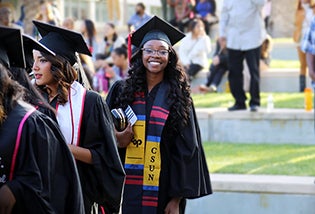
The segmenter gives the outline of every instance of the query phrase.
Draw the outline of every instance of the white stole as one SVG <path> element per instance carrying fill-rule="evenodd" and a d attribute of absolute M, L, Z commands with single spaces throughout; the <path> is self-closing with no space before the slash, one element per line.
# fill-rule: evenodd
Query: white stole
<path fill-rule="evenodd" d="M 84 109 L 84 105 L 86 90 L 81 84 L 75 81 L 71 86 L 69 92 L 68 98 L 68 102 L 63 105 L 57 105 L 57 120 L 60 128 L 66 140 L 67 144 L 72 144 L 78 146 L 80 138 L 80 132 L 83 113 Z"/>

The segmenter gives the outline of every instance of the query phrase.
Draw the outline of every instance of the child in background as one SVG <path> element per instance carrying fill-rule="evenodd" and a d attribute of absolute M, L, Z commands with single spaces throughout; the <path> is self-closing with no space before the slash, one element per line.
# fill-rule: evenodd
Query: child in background
<path fill-rule="evenodd" d="M 120 47 L 116 48 L 112 51 L 111 56 L 110 58 L 105 59 L 105 55 L 99 54 L 97 54 L 97 59 L 95 63 L 96 68 L 97 66 L 97 71 L 94 77 L 93 82 L 93 86 L 94 90 L 95 90 L 102 94 L 107 94 L 107 93 L 110 88 L 117 80 L 121 80 L 126 78 L 128 74 L 128 68 L 129 70 L 128 62 L 127 49 L 124 45 Z M 111 59 L 111 61 L 108 60 Z"/>

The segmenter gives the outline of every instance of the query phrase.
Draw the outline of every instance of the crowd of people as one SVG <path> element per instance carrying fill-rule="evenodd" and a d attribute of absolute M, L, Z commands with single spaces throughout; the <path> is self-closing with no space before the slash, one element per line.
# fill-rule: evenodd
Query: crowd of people
<path fill-rule="evenodd" d="M 104 35 L 101 42 L 97 40 L 93 21 L 88 19 L 82 20 L 80 27 L 76 32 L 72 19 L 59 20 L 48 14 L 53 13 L 53 5 L 43 1 L 40 5 L 39 13 L 32 22 L 34 28 L 32 36 L 23 34 L 23 19 L 13 24 L 11 17 L 12 8 L 4 4 L 0 5 L 0 208 L 0 214 L 19 213 L 161 213 L 185 213 L 186 199 L 201 197 L 212 193 L 209 171 L 202 145 L 198 123 L 190 92 L 189 79 L 173 46 L 185 37 L 183 33 L 162 19 L 156 16 L 145 18 L 144 5 L 139 2 L 136 13 L 129 21 L 132 37 L 127 41 L 118 35 L 112 23 L 106 23 Z M 191 31 L 191 39 L 197 41 L 201 39 L 207 43 L 206 52 L 210 52 L 210 40 L 204 33 L 204 22 L 196 20 Z M 188 69 L 194 64 L 187 63 Z M 130 47 L 132 54 L 127 54 Z"/>
<path fill-rule="evenodd" d="M 63 20 L 58 19 L 56 6 L 43 0 L 33 21 L 32 35 L 23 35 L 24 7 L 21 7 L 21 17 L 14 22 L 12 17 L 13 7 L 7 3 L 0 3 L 0 143 L 0 175 L 0 213 L 31 213 L 35 209 L 40 213 L 157 213 L 184 213 L 186 199 L 201 197 L 212 193 L 209 174 L 201 141 L 198 123 L 190 92 L 190 83 L 201 70 L 209 71 L 204 84 L 197 88 L 202 92 L 217 92 L 223 76 L 228 73 L 229 86 L 235 102 L 228 111 L 247 110 L 244 70 L 250 74 L 248 91 L 250 95 L 249 106 L 251 112 L 259 111 L 260 104 L 260 63 L 269 64 L 271 39 L 267 34 L 271 5 L 271 0 L 255 0 L 249 1 L 223 0 L 220 18 L 216 13 L 216 2 L 212 0 L 167 0 L 174 16 L 167 22 L 159 17 L 148 14 L 143 3 L 136 4 L 135 12 L 127 22 L 129 36 L 119 35 L 113 22 L 102 23 L 102 36 L 98 33 L 94 22 L 88 18 L 80 21 L 68 17 Z M 315 82 L 315 42 L 314 3 L 310 0 L 297 0 L 296 25 L 294 36 L 301 64 L 300 73 L 300 91 L 304 91 L 307 68 L 311 77 Z M 211 58 L 211 39 L 216 44 Z M 220 27 L 218 34 L 213 34 L 214 26 Z"/>
<path fill-rule="evenodd" d="M 173 17 L 167 22 L 159 17 L 148 14 L 143 3 L 136 4 L 135 12 L 127 22 L 129 36 L 119 35 L 113 22 L 102 23 L 102 35 L 98 34 L 94 21 L 87 18 L 79 21 L 72 18 L 59 19 L 57 7 L 48 1 L 42 1 L 33 20 L 33 29 L 31 35 L 23 34 L 25 12 L 22 4 L 20 16 L 15 22 L 12 16 L 14 8 L 10 3 L 0 3 L 0 213 L 57 213 L 184 213 L 187 199 L 201 197 L 212 193 L 210 178 L 192 98 L 190 84 L 201 70 L 209 71 L 204 84 L 197 88 L 202 92 L 217 92 L 222 79 L 227 71 L 230 90 L 235 102 L 228 111 L 247 110 L 244 69 L 250 74 L 248 91 L 250 95 L 249 106 L 251 112 L 259 111 L 260 104 L 260 63 L 269 64 L 271 39 L 267 34 L 272 0 L 255 0 L 249 1 L 223 0 L 220 18 L 216 12 L 216 0 L 166 0 L 173 13 Z M 314 4 L 312 0 L 297 0 L 295 37 L 300 63 L 300 91 L 305 91 L 307 67 L 311 78 L 315 82 L 315 33 Z M 215 41 L 215 48 L 211 57 L 211 40 Z M 215 27 L 219 27 L 218 34 L 214 33 Z"/>

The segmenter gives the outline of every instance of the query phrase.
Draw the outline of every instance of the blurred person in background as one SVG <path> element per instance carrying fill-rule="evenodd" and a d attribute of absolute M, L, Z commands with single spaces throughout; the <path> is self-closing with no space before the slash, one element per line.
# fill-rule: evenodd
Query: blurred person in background
<path fill-rule="evenodd" d="M 151 16 L 146 13 L 145 10 L 145 5 L 141 2 L 139 3 L 137 3 L 135 9 L 135 14 L 132 15 L 129 20 L 127 24 L 128 24 L 128 31 L 131 32 L 138 29 L 139 28 L 151 18 Z"/>
<path fill-rule="evenodd" d="M 272 4 L 271 0 L 267 0 L 267 1 L 263 8 L 262 12 L 265 25 L 266 30 L 268 31 L 269 29 L 269 21 L 271 13 Z"/>
<path fill-rule="evenodd" d="M 216 15 L 216 4 L 215 0 L 199 0 L 195 7 L 195 15 L 197 18 L 201 18 L 203 20 L 205 27 L 206 34 L 209 35 L 210 31 L 210 27 L 214 24 L 218 23 L 218 18 Z"/>
<path fill-rule="evenodd" d="M 97 34 L 94 22 L 92 20 L 88 19 L 84 19 L 81 24 L 80 29 L 80 31 L 83 36 L 92 55 L 92 58 L 95 59 L 95 55 L 98 49 L 98 45 L 96 37 Z"/>
<path fill-rule="evenodd" d="M 62 23 L 62 27 L 66 29 L 73 30 L 74 30 L 74 27 L 75 23 L 73 18 L 69 17 L 68 17 L 64 19 Z"/>
<path fill-rule="evenodd" d="M 222 78 L 227 71 L 228 69 L 228 51 L 226 47 L 226 43 L 222 42 L 221 44 L 218 39 L 216 43 L 216 48 L 213 56 L 211 65 L 210 66 L 209 73 L 207 77 L 207 81 L 205 85 L 200 85 L 199 87 L 200 91 L 205 92 L 217 92 L 218 87 L 221 82 Z"/>
<path fill-rule="evenodd" d="M 11 27 L 16 28 L 20 28 L 21 30 L 21 26 L 18 25 L 14 23 L 14 8 L 12 4 L 10 3 L 4 3 L 0 2 L 0 26 Z"/>
<path fill-rule="evenodd" d="M 35 15 L 34 20 L 41 21 L 52 25 L 56 25 L 57 23 L 56 19 L 55 19 L 51 3 L 47 1 L 43 0 L 41 0 L 39 5 L 37 14 Z M 33 27 L 33 31 L 32 36 L 37 39 L 39 39 L 39 35 L 38 31 L 36 27 Z"/>
<path fill-rule="evenodd" d="M 116 77 L 112 79 L 111 86 L 115 81 L 119 80 L 124 79 L 128 76 L 129 63 L 128 60 L 127 47 L 123 46 L 115 49 L 114 50 L 111 55 L 113 60 L 113 65 L 112 69 L 113 69 L 115 76 Z"/>
<path fill-rule="evenodd" d="M 261 52 L 261 45 L 266 37 L 266 33 L 263 20 L 261 14 L 262 9 L 266 1 L 264 0 L 241 1 L 235 0 L 224 0 L 221 12 L 219 27 L 220 42 L 226 42 L 229 54 L 228 53 L 229 69 L 229 76 L 228 76 L 231 92 L 235 100 L 234 105 L 228 108 L 229 111 L 244 110 L 247 108 L 245 103 L 247 98 L 243 86 L 244 86 L 243 73 L 244 68 L 243 61 L 245 60 L 248 66 L 250 75 L 250 85 L 249 90 L 251 98 L 249 103 L 251 112 L 257 112 L 260 105 L 260 90 L 259 86 L 260 82 L 260 71 L 259 67 Z"/>
<path fill-rule="evenodd" d="M 113 50 L 119 47 L 120 47 L 126 43 L 124 38 L 118 35 L 114 24 L 112 23 L 106 23 L 104 27 L 104 35 L 102 40 L 99 45 L 98 52 L 98 53 L 103 54 L 105 58 L 106 58 L 110 57 Z"/>
<path fill-rule="evenodd" d="M 93 89 L 104 95 L 108 93 L 108 91 L 115 82 L 126 78 L 128 74 L 129 65 L 127 53 L 127 48 L 126 46 L 122 46 L 117 48 L 112 51 L 111 56 L 111 61 L 106 60 L 103 55 L 99 55 L 97 56 L 98 60 L 96 62 L 97 71 L 93 78 Z"/>
<path fill-rule="evenodd" d="M 180 61 L 184 66 L 186 72 L 190 80 L 194 78 L 197 73 L 203 69 L 208 69 L 208 55 L 211 51 L 211 42 L 209 36 L 206 34 L 203 21 L 197 18 L 191 21 L 189 25 L 190 32 L 183 38 L 180 44 L 178 52 Z"/>
<path fill-rule="evenodd" d="M 177 27 L 180 31 L 184 32 L 185 30 L 185 28 L 187 28 L 189 23 L 194 16 L 193 10 L 195 5 L 195 1 L 193 0 L 167 0 L 168 5 L 172 7 L 174 11 L 174 16 L 175 16 L 172 20 L 168 21 L 174 26 Z"/>
<path fill-rule="evenodd" d="M 81 62 L 82 67 L 85 73 L 85 75 L 91 86 L 92 86 L 92 79 L 95 72 L 94 63 L 91 57 L 87 55 L 81 54 L 79 54 L 79 58 Z M 75 24 L 74 18 L 68 17 L 64 19 L 62 23 L 62 27 L 69 30 L 74 30 Z M 82 25 L 84 25 L 83 22 Z M 91 49 L 93 49 L 92 47 Z"/>
<path fill-rule="evenodd" d="M 293 34 L 293 39 L 297 46 L 297 50 L 300 64 L 299 87 L 299 92 L 303 92 L 306 86 L 307 64 L 306 59 L 306 55 L 301 49 L 301 44 L 302 40 L 310 26 L 311 21 L 314 15 L 315 5 L 315 4 L 314 0 L 298 0 L 297 3 L 295 15 L 295 26 Z"/>

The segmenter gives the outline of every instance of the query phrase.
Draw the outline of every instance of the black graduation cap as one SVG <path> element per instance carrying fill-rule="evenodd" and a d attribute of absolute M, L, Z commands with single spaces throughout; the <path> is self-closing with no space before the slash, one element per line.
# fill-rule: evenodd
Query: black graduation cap
<path fill-rule="evenodd" d="M 185 34 L 175 28 L 167 22 L 156 16 L 154 16 L 132 34 L 131 42 L 134 46 L 138 47 L 142 47 L 144 43 L 145 43 L 150 40 L 161 40 L 166 42 L 170 45 L 172 46 L 178 42 L 180 40 L 185 37 Z"/>
<path fill-rule="evenodd" d="M 27 69 L 32 68 L 34 60 L 33 59 L 33 51 L 34 49 L 39 51 L 42 52 L 55 56 L 56 54 L 52 51 L 31 37 L 27 35 L 23 34 L 22 36 L 23 40 L 23 46 L 25 59 L 26 67 Z"/>
<path fill-rule="evenodd" d="M 76 61 L 76 52 L 84 54 L 91 56 L 91 54 L 81 33 L 79 33 L 42 22 L 33 20 L 34 25 L 36 26 L 42 38 L 39 42 L 57 54 L 67 59 L 73 65 Z"/>
<path fill-rule="evenodd" d="M 4 66 L 8 68 L 13 67 L 18 67 L 25 68 L 25 62 L 24 58 L 23 47 L 21 31 L 20 29 L 4 27 L 0 26 L 0 61 Z"/>

